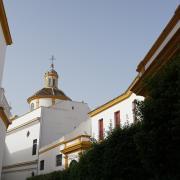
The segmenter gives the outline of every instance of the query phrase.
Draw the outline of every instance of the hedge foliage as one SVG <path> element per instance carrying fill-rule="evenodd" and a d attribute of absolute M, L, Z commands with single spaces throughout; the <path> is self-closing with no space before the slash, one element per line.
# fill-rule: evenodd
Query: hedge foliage
<path fill-rule="evenodd" d="M 104 141 L 99 144 L 94 144 L 92 148 L 82 155 L 79 162 L 68 169 L 60 172 L 54 172 L 50 174 L 29 178 L 28 180 L 142 180 L 180 180 L 180 56 L 178 56 L 158 74 L 145 82 L 150 96 L 143 102 L 138 102 L 138 116 L 139 122 L 130 126 L 127 126 L 122 129 L 115 129 Z"/>

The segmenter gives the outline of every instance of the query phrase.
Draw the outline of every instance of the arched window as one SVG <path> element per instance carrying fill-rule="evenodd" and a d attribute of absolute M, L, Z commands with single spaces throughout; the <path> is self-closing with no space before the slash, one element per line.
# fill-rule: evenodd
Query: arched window
<path fill-rule="evenodd" d="M 48 78 L 48 85 L 50 88 L 51 84 L 51 78 Z"/>
<path fill-rule="evenodd" d="M 34 103 L 31 103 L 31 111 L 34 110 Z"/>

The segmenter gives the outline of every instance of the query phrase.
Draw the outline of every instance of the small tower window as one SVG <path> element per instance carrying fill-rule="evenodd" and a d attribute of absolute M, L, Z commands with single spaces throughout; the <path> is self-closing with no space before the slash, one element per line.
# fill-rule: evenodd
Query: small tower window
<path fill-rule="evenodd" d="M 55 85 L 55 79 L 53 79 L 53 88 Z"/>
<path fill-rule="evenodd" d="M 52 79 L 48 78 L 48 86 L 51 86 L 51 80 Z"/>
<path fill-rule="evenodd" d="M 34 110 L 34 103 L 31 103 L 31 111 Z"/>

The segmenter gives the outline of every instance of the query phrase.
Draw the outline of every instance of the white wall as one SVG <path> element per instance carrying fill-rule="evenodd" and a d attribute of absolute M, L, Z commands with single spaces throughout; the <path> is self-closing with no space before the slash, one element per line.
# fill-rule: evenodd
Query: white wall
<path fill-rule="evenodd" d="M 53 105 L 52 102 L 52 98 L 41 98 L 39 99 L 35 99 L 30 102 L 30 109 L 31 111 L 31 106 L 32 102 L 34 105 L 34 109 L 36 109 L 40 107 L 49 107 Z M 62 100 L 56 99 L 55 100 L 55 104 L 58 103 L 62 102 Z"/>
<path fill-rule="evenodd" d="M 1 24 L 0 25 L 0 88 L 2 87 L 2 83 L 3 73 L 5 60 L 6 44 Z M 1 118 L 0 119 L 0 180 L 1 178 L 2 162 L 3 154 L 4 150 L 5 140 L 6 128 Z M 4 96 L 1 92 L 0 95 L 0 102 L 2 98 L 3 96 L 4 98 Z M 1 88 L 0 91 L 2 91 Z M 1 105 L 1 101 L 0 103 Z"/>
<path fill-rule="evenodd" d="M 25 114 L 21 116 L 20 116 L 14 120 L 13 120 L 11 125 L 8 127 L 8 131 L 10 131 L 15 128 L 16 128 L 21 125 L 27 123 L 32 120 L 36 118 L 41 117 L 41 108 L 39 108 L 37 109 L 32 111 Z"/>
<path fill-rule="evenodd" d="M 65 141 L 71 140 L 72 139 L 81 135 L 87 135 L 91 136 L 92 131 L 91 126 L 91 119 L 87 119 L 86 121 L 81 122 L 79 126 L 77 127 L 72 131 L 64 136 Z"/>
<path fill-rule="evenodd" d="M 32 175 L 32 172 L 34 172 L 34 175 L 37 175 L 37 165 L 32 165 L 30 166 L 24 166 L 23 170 L 19 168 L 15 168 L 11 171 L 3 172 L 2 175 L 2 180 L 26 180 L 28 176 L 29 177 L 33 176 Z"/>
<path fill-rule="evenodd" d="M 41 125 L 42 129 L 41 134 L 41 142 L 40 147 L 42 147 L 49 144 L 63 136 L 68 133 L 69 133 L 75 129 L 75 127 L 78 127 L 81 122 L 86 121 L 89 117 L 88 118 L 88 113 L 90 110 L 87 104 L 70 101 L 63 101 L 59 103 L 52 107 L 46 108 L 42 108 L 42 121 Z"/>
<path fill-rule="evenodd" d="M 3 155 L 4 151 L 5 141 L 6 128 L 4 123 L 0 117 L 0 178 L 1 180 L 1 175 L 2 165 Z"/>
<path fill-rule="evenodd" d="M 132 94 L 129 98 L 115 105 L 100 113 L 96 115 L 91 118 L 92 126 L 92 137 L 94 137 L 97 141 L 99 138 L 99 129 L 98 124 L 99 126 L 99 120 L 102 119 L 103 119 L 104 130 L 105 134 L 106 135 L 109 130 L 110 125 L 112 122 L 112 128 L 116 127 L 115 126 L 114 115 L 115 112 L 120 111 L 120 120 L 121 126 L 122 128 L 125 124 L 129 123 L 129 124 L 133 123 L 133 113 L 132 108 L 133 110 L 132 103 L 135 99 L 143 100 L 144 98 L 140 96 L 136 96 L 135 94 Z"/>
<path fill-rule="evenodd" d="M 40 108 L 36 110 L 35 110 L 30 113 L 28 113 L 14 120 L 12 124 L 8 129 L 8 130 L 5 142 L 6 142 L 5 146 L 5 150 L 3 163 L 3 167 L 12 166 L 5 169 L 4 168 L 2 173 L 3 177 L 3 180 L 24 180 L 31 175 L 34 171 L 37 175 L 38 157 L 39 140 L 40 130 L 40 122 L 41 110 Z M 33 140 L 34 140 L 37 139 L 37 148 L 36 155 L 32 155 Z M 33 161 L 33 165 L 29 165 L 28 163 L 32 163 Z M 28 131 L 29 132 L 29 136 L 27 136 Z M 22 163 L 24 164 L 22 165 L 18 165 Z"/>
<path fill-rule="evenodd" d="M 65 156 L 63 154 L 62 157 L 62 166 L 56 166 L 56 156 L 60 154 L 61 154 L 60 151 L 60 146 L 58 146 L 54 148 L 39 155 L 39 161 L 38 174 L 44 174 L 49 173 L 54 171 L 63 170 L 65 166 L 65 161 L 63 157 Z M 44 160 L 44 170 L 40 170 L 40 161 L 43 160 Z"/>
<path fill-rule="evenodd" d="M 4 159 L 3 166 L 6 166 L 15 164 L 37 160 L 38 156 L 38 147 L 36 155 L 32 155 L 32 151 L 33 141 L 36 138 L 39 145 L 39 136 L 40 124 L 39 122 L 35 122 L 29 126 L 24 127 L 21 129 L 16 130 L 7 134 L 6 139 L 5 157 Z M 30 133 L 29 137 L 27 136 L 28 130 Z"/>
<path fill-rule="evenodd" d="M 4 167 L 15 165 L 22 163 L 32 162 L 33 161 L 38 160 L 38 155 L 32 156 L 32 150 L 33 140 L 36 139 L 38 140 L 38 146 L 41 142 L 41 147 L 52 143 L 60 138 L 64 135 L 74 130 L 75 125 L 77 127 L 81 122 L 85 122 L 88 118 L 88 113 L 90 110 L 87 104 L 69 101 L 62 101 L 51 107 L 41 107 L 37 109 L 27 113 L 14 120 L 12 124 L 8 129 L 6 140 L 6 152 L 4 157 L 3 166 Z M 47 156 L 50 160 L 50 164 L 45 164 L 46 169 L 51 171 L 52 169 L 56 169 L 55 165 L 56 155 L 61 152 L 55 148 L 51 153 L 47 152 Z M 10 178 L 13 177 L 12 168 L 7 168 L 9 169 L 3 170 L 3 179 L 14 180 Z M 27 168 L 28 169 L 22 170 L 23 167 L 19 167 L 22 173 L 21 175 L 20 171 L 17 176 L 19 179 L 22 174 L 22 179 L 26 175 L 32 170 Z M 31 136 L 27 137 L 27 134 L 28 130 Z M 63 167 L 57 167 L 58 169 Z"/>
<path fill-rule="evenodd" d="M 5 58 L 6 46 L 6 44 L 4 36 L 2 29 L 1 23 L 0 25 L 0 87 L 2 87 L 2 83 L 3 73 Z"/>

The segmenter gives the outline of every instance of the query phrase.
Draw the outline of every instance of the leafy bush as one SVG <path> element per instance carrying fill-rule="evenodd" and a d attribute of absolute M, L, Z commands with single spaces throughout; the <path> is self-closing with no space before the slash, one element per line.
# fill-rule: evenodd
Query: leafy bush
<path fill-rule="evenodd" d="M 142 130 L 139 134 L 137 138 L 137 146 L 140 153 L 144 168 L 152 175 L 153 179 L 160 180 L 169 180 L 180 179 L 180 128 L 180 56 L 178 56 L 169 64 L 158 74 L 145 82 L 148 89 L 149 96 L 140 108 L 140 112 L 142 113 Z"/>

